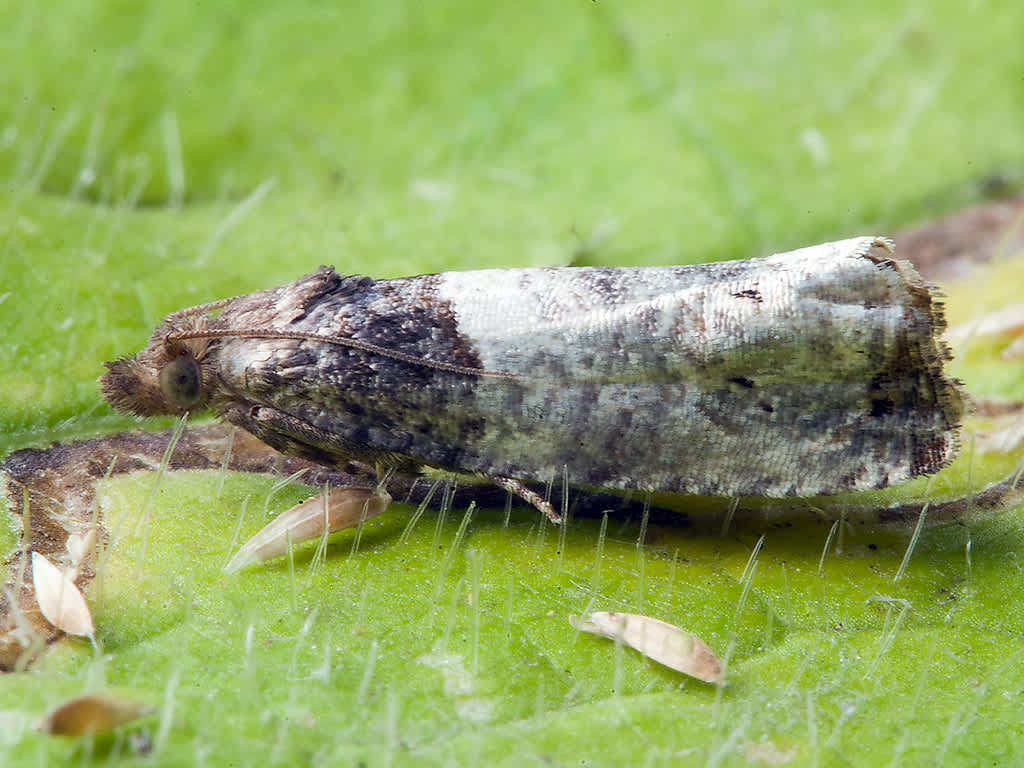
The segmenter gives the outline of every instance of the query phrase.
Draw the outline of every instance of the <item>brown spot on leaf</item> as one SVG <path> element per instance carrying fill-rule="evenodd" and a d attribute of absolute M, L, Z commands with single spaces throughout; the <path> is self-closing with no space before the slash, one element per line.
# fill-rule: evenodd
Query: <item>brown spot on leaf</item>
<path fill-rule="evenodd" d="M 1010 199 L 980 204 L 902 231 L 893 237 L 901 257 L 909 259 L 923 276 L 930 280 L 943 281 L 966 276 L 978 263 L 985 263 L 1000 255 L 1009 255 L 1024 251 L 1024 194 Z"/>

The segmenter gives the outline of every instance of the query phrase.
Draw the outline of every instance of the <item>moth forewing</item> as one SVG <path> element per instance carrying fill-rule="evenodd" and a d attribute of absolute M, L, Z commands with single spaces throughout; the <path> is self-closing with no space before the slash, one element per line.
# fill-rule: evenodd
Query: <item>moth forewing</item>
<path fill-rule="evenodd" d="M 908 263 L 893 260 L 889 241 L 865 236 L 763 258 L 684 267 L 511 269 L 437 274 L 378 281 L 323 268 L 290 284 L 225 300 L 170 315 L 139 354 L 112 364 L 103 379 L 104 394 L 116 407 L 138 413 L 175 412 L 191 399 L 284 452 L 342 468 L 351 459 L 413 473 L 424 467 L 484 476 L 518 493 L 567 475 L 576 486 L 717 495 L 809 496 L 880 487 L 940 470 L 958 450 L 962 400 L 958 386 L 943 370 L 949 354 L 939 337 L 946 323 L 938 296 Z M 184 376 L 162 375 L 168 365 L 178 365 Z M 192 359 L 198 372 L 199 394 L 195 394 Z"/>

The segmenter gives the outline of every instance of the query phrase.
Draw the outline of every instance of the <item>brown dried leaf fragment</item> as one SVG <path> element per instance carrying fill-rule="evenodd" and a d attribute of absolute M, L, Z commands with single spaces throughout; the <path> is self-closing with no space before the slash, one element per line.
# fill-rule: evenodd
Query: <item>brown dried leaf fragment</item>
<path fill-rule="evenodd" d="M 1024 196 L 1018 195 L 1010 199 L 991 201 L 954 212 L 948 215 L 899 232 L 893 237 L 902 256 L 911 260 L 926 279 L 942 281 L 965 277 L 983 263 L 1024 250 Z"/>
<path fill-rule="evenodd" d="M 112 694 L 92 694 L 72 698 L 58 705 L 39 722 L 38 730 L 57 735 L 76 736 L 88 733 L 103 733 L 149 714 L 155 710 L 151 705 L 128 697 Z"/>
<path fill-rule="evenodd" d="M 245 543 L 224 568 L 229 574 L 251 563 L 264 561 L 287 553 L 289 546 L 317 538 L 329 533 L 352 527 L 367 519 L 380 515 L 391 502 L 391 496 L 383 489 L 349 488 L 331 489 L 326 495 L 322 493 L 308 499 L 282 513 Z"/>
<path fill-rule="evenodd" d="M 654 618 L 637 614 L 598 611 L 578 617 L 570 616 L 570 623 L 578 629 L 623 643 L 659 663 L 702 681 L 717 684 L 723 682 L 721 662 L 712 650 L 698 637 L 676 626 Z"/>
<path fill-rule="evenodd" d="M 53 564 L 44 556 L 37 552 L 32 552 L 32 574 L 35 596 L 44 617 L 57 628 L 69 634 L 92 637 L 95 631 L 89 608 L 83 596 L 68 574 Z"/>

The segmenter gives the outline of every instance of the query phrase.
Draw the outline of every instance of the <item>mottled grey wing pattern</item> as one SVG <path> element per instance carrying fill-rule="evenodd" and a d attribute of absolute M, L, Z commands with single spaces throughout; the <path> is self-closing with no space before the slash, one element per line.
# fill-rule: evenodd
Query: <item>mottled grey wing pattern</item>
<path fill-rule="evenodd" d="M 277 447 L 335 463 L 350 458 L 541 481 L 567 473 L 571 483 L 590 486 L 655 489 L 703 494 L 809 495 L 881 486 L 941 468 L 955 452 L 962 405 L 956 385 L 943 374 L 942 307 L 908 264 L 893 261 L 884 242 L 863 238 L 755 260 L 689 267 L 524 269 L 452 273 L 379 281 L 321 271 L 287 286 L 232 299 L 210 323 L 214 329 L 260 328 L 353 341 L 362 348 L 306 339 L 228 338 L 212 340 L 205 358 L 211 371 L 212 407 Z"/>

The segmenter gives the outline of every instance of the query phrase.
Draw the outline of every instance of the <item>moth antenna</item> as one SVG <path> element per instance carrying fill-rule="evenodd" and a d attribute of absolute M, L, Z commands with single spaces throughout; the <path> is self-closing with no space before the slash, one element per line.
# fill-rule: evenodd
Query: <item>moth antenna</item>
<path fill-rule="evenodd" d="M 520 378 L 519 374 L 502 371 L 492 371 L 449 363 L 429 360 L 356 339 L 273 329 L 253 329 L 245 330 L 223 329 L 199 329 L 168 334 L 167 340 L 172 342 L 193 339 L 226 338 L 275 338 L 316 342 L 351 348 L 412 364 L 462 375 L 504 378 Z"/>
<path fill-rule="evenodd" d="M 166 316 L 165 320 L 176 320 L 192 316 L 198 314 L 211 312 L 222 308 L 235 299 L 231 298 L 222 299 L 178 310 Z"/>

